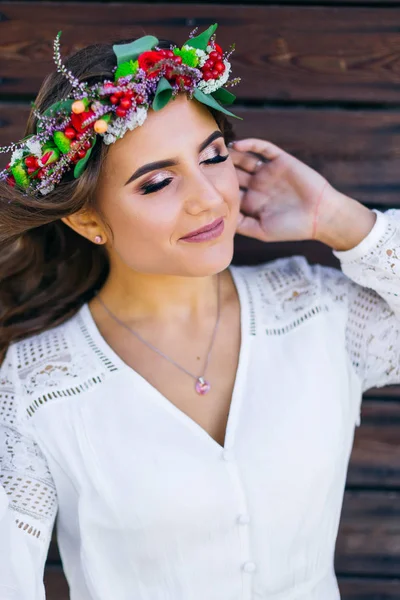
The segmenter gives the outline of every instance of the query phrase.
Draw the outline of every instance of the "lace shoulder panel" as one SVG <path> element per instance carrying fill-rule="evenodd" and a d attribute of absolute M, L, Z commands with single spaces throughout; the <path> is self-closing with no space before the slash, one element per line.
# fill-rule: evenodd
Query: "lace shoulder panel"
<path fill-rule="evenodd" d="M 253 301 L 257 306 L 257 311 L 262 329 L 267 335 L 282 335 L 297 327 L 322 311 L 328 311 L 332 307 L 331 298 L 321 294 L 321 281 L 305 257 L 301 255 L 295 255 L 290 257 L 279 258 L 272 261 L 255 266 L 240 268 L 245 269 L 244 277 L 254 296 Z"/>
<path fill-rule="evenodd" d="M 54 401 L 61 398 L 76 397 L 100 383 L 111 373 L 118 369 L 94 345 L 80 311 L 67 321 L 60 325 L 16 343 L 16 358 L 17 370 L 26 401 L 26 411 L 29 416 L 33 416 L 39 409 L 50 401 Z"/>
<path fill-rule="evenodd" d="M 362 384 L 362 391 L 375 387 L 400 383 L 400 317 L 384 296 L 379 294 L 377 290 L 357 283 L 341 270 L 319 264 L 310 264 L 305 257 L 300 255 L 276 260 L 256 267 L 251 267 L 253 283 L 257 288 L 257 295 L 261 302 L 261 310 L 263 331 L 270 335 L 283 335 L 323 311 L 342 310 L 345 316 L 345 348 L 351 363 Z M 386 278 L 382 279 L 386 290 Z"/>

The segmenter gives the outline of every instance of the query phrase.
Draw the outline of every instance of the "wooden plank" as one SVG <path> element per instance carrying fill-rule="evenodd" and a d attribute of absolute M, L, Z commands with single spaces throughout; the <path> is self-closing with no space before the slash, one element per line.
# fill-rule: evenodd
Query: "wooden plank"
<path fill-rule="evenodd" d="M 400 402 L 381 402 L 364 400 L 362 407 L 362 425 L 356 430 L 352 455 L 348 475 L 347 484 L 353 486 L 373 486 L 400 489 Z"/>
<path fill-rule="evenodd" d="M 308 108 L 269 107 L 262 109 L 247 109 L 236 105 L 235 114 L 243 117 L 244 121 L 232 120 L 238 137 L 261 137 L 269 140 L 293 154 L 323 174 L 335 186 L 343 192 L 371 206 L 400 206 L 400 110 L 327 110 Z M 26 119 L 29 113 L 29 105 L 15 103 L 2 103 L 0 107 L 0 146 L 23 137 Z M 259 263 L 259 251 L 267 245 L 253 243 L 254 250 L 250 255 Z M 4 154 L 0 158 L 0 166 L 4 167 L 8 159 Z M 286 248 L 276 245 L 276 250 L 285 253 Z M 268 245 L 274 253 L 275 245 Z M 292 244 L 286 250 L 291 253 Z"/>
<path fill-rule="evenodd" d="M 400 492 L 355 492 L 347 491 L 345 495 L 342 515 L 336 551 L 336 571 L 341 574 L 379 576 L 390 576 L 397 577 L 400 571 Z"/>
<path fill-rule="evenodd" d="M 341 600 L 398 600 L 400 597 L 400 579 L 387 579 L 357 578 L 351 577 L 347 578 L 343 577 L 339 577 L 339 585 L 342 597 Z"/>
<path fill-rule="evenodd" d="M 367 578 L 339 577 L 339 585 L 341 592 L 342 600 L 398 600 L 400 596 L 400 580 L 396 579 L 375 579 Z M 68 585 L 63 574 L 61 567 L 51 568 L 47 567 L 45 574 L 46 600 L 69 600 Z"/>
<path fill-rule="evenodd" d="M 122 4 L 118 3 L 80 3 L 0 2 L 0 95 L 21 94 L 35 95 L 44 77 L 54 66 L 51 58 L 53 40 L 58 30 L 63 30 L 62 49 L 63 56 L 87 44 L 152 33 L 181 43 L 194 26 L 203 28 L 216 20 L 220 25 L 219 41 L 224 48 L 236 41 L 237 51 L 233 57 L 235 74 L 243 78 L 242 84 L 235 88 L 239 96 L 248 100 L 364 102 L 400 102 L 399 69 L 400 12 L 397 8 L 314 6 L 279 6 L 231 5 L 228 13 L 224 4 L 158 4 L 156 13 L 151 3 Z"/>

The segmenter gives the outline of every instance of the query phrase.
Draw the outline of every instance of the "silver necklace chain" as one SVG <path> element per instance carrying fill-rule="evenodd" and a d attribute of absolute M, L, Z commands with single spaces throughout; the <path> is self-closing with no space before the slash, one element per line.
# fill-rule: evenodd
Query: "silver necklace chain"
<path fill-rule="evenodd" d="M 202 376 L 196 376 L 178 363 L 152 344 L 144 339 L 144 338 L 116 316 L 106 305 L 96 291 L 96 297 L 111 317 L 113 319 L 120 325 L 127 329 L 132 334 L 136 336 L 139 340 L 161 356 L 173 364 L 178 368 L 196 380 L 195 390 L 202 395 L 208 392 L 210 388 L 210 384 L 205 379 L 205 374 L 208 366 L 209 360 L 215 339 L 220 319 L 220 275 L 218 272 L 217 279 L 217 317 L 208 351 Z"/>

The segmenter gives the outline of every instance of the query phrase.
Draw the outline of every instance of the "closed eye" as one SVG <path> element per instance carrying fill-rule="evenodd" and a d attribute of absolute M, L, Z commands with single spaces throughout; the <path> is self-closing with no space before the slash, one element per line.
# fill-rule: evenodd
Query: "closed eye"
<path fill-rule="evenodd" d="M 151 183 L 143 184 L 140 188 L 142 191 L 142 195 L 153 193 L 162 189 L 168 185 L 174 178 L 167 178 L 159 183 Z M 223 156 L 219 154 L 210 159 L 205 160 L 200 164 L 205 164 L 209 165 L 213 164 L 222 163 L 228 159 L 229 155 Z"/>

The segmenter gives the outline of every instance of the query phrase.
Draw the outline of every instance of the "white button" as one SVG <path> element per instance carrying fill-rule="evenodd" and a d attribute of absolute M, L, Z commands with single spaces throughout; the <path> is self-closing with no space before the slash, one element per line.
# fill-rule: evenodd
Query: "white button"
<path fill-rule="evenodd" d="M 224 449 L 222 453 L 222 456 L 225 461 L 229 461 L 233 460 L 233 451 L 228 449 Z"/>
<path fill-rule="evenodd" d="M 251 561 L 244 563 L 242 567 L 244 572 L 250 573 L 254 572 L 256 569 L 256 564 L 253 562 L 249 562 Z"/>
<path fill-rule="evenodd" d="M 249 515 L 245 514 L 240 514 L 238 517 L 237 522 L 242 525 L 245 525 L 249 523 L 250 522 L 250 518 Z"/>

